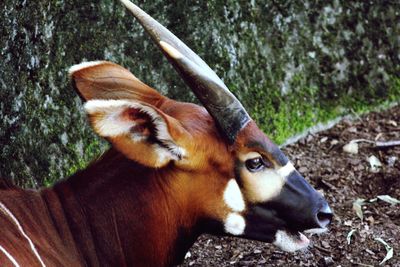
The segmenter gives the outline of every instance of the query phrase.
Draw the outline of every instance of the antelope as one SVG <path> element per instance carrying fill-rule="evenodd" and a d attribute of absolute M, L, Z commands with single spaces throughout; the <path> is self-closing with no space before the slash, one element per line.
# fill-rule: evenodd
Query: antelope
<path fill-rule="evenodd" d="M 180 263 L 195 240 L 203 233 L 233 236 L 272 243 L 283 250 L 291 252 L 307 248 L 310 242 L 304 233 L 325 232 L 334 215 L 325 199 L 299 173 L 283 153 L 257 126 L 238 100 L 205 62 L 169 31 L 134 4 L 126 0 L 120 0 L 131 11 L 204 106 L 175 101 L 162 95 L 142 82 L 122 66 L 106 61 L 87 62 L 71 67 L 69 71 L 73 86 L 84 101 L 84 109 L 95 132 L 110 142 L 112 146 L 103 156 L 86 168 L 48 188 L 37 190 L 24 190 L 2 182 L 0 186 L 0 266 L 172 266 Z"/>

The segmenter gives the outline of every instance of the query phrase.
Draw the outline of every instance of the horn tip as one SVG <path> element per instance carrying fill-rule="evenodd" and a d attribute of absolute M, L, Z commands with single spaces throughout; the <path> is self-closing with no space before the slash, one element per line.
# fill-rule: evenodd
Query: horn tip
<path fill-rule="evenodd" d="M 164 51 L 171 57 L 175 59 L 178 59 L 183 58 L 183 55 L 176 49 L 171 45 L 166 42 L 162 41 L 160 41 L 159 44 L 163 51 Z"/>

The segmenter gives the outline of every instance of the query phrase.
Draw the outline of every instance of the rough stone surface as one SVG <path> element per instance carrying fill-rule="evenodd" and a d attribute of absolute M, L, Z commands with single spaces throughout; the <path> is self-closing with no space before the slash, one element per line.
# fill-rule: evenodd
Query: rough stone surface
<path fill-rule="evenodd" d="M 378 5 L 363 1 L 340 2 L 312 1 L 299 2 L 291 1 L 179 1 L 169 2 L 157 0 L 153 1 L 136 1 L 140 6 L 184 40 L 208 62 L 239 97 L 264 129 L 272 133 L 277 124 L 271 116 L 278 112 L 284 116 L 304 116 L 304 105 L 319 106 L 324 101 L 337 101 L 349 94 L 366 101 L 387 96 L 391 77 L 398 76 L 400 63 L 399 52 L 400 12 L 398 1 L 385 1 Z M 69 85 L 66 71 L 68 67 L 81 61 L 104 59 L 117 62 L 127 67 L 143 80 L 172 97 L 191 101 L 191 95 L 138 25 L 117 1 L 109 0 L 92 1 L 62 0 L 51 1 L 47 0 L 27 1 L 1 0 L 0 7 L 0 176 L 9 177 L 19 184 L 32 187 L 46 185 L 84 166 L 104 148 L 105 144 L 96 139 L 88 128 L 81 110 L 81 103 Z M 286 124 L 287 118 L 279 118 L 278 125 Z M 296 102 L 289 107 L 285 105 L 288 100 Z M 293 92 L 296 97 L 288 98 Z"/>

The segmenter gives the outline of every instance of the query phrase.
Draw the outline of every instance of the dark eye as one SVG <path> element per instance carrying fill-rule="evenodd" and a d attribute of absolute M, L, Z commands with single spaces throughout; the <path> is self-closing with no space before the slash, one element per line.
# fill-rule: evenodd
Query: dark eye
<path fill-rule="evenodd" d="M 256 158 L 250 159 L 245 162 L 247 169 L 251 172 L 256 172 L 260 171 L 266 167 L 266 166 L 262 157 L 260 157 Z"/>

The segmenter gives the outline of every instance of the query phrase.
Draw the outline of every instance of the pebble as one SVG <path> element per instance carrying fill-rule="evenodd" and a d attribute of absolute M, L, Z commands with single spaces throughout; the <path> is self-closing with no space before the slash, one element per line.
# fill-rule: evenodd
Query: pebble
<path fill-rule="evenodd" d="M 332 257 L 324 257 L 324 266 L 330 266 L 334 265 L 334 261 Z"/>

